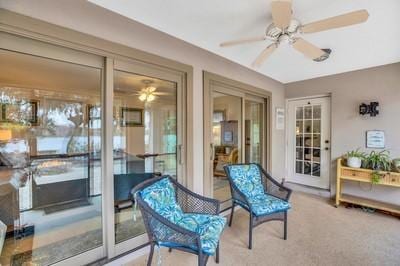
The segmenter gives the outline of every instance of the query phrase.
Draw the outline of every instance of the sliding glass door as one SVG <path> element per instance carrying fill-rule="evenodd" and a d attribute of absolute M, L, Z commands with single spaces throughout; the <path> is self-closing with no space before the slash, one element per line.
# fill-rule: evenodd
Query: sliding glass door
<path fill-rule="evenodd" d="M 102 107 L 101 100 L 103 65 L 103 58 L 58 47 L 52 47 L 46 51 L 46 45 L 1 33 L 5 46 L 0 46 L 0 222 L 6 229 L 0 236 L 0 243 L 5 242 L 1 248 L 0 265 L 47 265 L 67 260 L 85 253 L 94 259 L 104 257 L 103 225 L 101 157 L 102 139 L 100 117 Z M 46 54 L 52 54 L 52 58 L 47 58 Z"/>
<path fill-rule="evenodd" d="M 165 175 L 169 175 L 184 183 L 183 172 L 182 150 L 183 136 L 182 113 L 182 82 L 178 76 L 164 71 L 156 71 L 151 68 L 138 66 L 129 62 L 121 61 L 115 61 L 113 74 L 114 78 L 113 99 L 113 167 L 114 201 L 115 255 L 119 254 L 148 241 L 140 211 L 134 212 L 131 190 L 139 183 L 154 177 Z M 136 220 L 132 219 L 135 214 Z"/>
<path fill-rule="evenodd" d="M 230 207 L 231 201 L 231 194 L 228 180 L 223 167 L 230 164 L 245 163 L 256 163 L 263 164 L 264 152 L 263 144 L 264 138 L 264 113 L 265 109 L 264 105 L 265 99 L 260 97 L 249 95 L 242 91 L 231 89 L 225 86 L 213 84 L 211 94 L 212 111 L 211 124 L 211 135 L 210 174 L 212 178 L 211 187 L 213 197 L 221 202 L 223 209 Z"/>
<path fill-rule="evenodd" d="M 184 86 L 186 75 L 182 72 L 129 59 L 124 60 L 98 56 L 26 38 L 0 32 L 0 265 L 47 265 L 59 263 L 65 265 L 81 265 L 106 257 L 111 258 L 139 247 L 149 241 L 138 209 L 134 220 L 134 199 L 130 191 L 139 183 L 156 176 L 169 175 L 186 185 L 185 94 Z"/>

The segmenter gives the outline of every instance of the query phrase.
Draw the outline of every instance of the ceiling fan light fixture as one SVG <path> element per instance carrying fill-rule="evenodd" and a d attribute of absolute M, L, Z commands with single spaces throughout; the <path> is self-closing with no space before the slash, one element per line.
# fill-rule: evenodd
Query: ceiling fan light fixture
<path fill-rule="evenodd" d="M 141 93 L 139 96 L 139 100 L 143 102 L 144 100 L 145 102 L 147 98 L 147 94 L 145 93 Z"/>
<path fill-rule="evenodd" d="M 151 102 L 151 101 L 155 100 L 155 95 L 151 93 L 147 96 L 147 102 Z"/>
<path fill-rule="evenodd" d="M 318 58 L 313 59 L 313 61 L 318 62 L 320 62 L 324 61 L 329 58 L 330 54 L 331 54 L 332 50 L 328 48 L 324 49 L 320 49 L 326 53 Z"/>

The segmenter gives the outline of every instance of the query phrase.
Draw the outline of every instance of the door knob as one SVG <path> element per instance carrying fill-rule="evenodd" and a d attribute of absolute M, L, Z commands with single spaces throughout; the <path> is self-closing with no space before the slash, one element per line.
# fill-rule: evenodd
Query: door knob
<path fill-rule="evenodd" d="M 329 147 L 325 147 L 325 150 L 329 150 Z"/>

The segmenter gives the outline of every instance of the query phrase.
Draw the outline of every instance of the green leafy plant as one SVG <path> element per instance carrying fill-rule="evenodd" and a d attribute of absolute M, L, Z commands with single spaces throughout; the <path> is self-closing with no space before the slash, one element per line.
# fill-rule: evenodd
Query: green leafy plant
<path fill-rule="evenodd" d="M 377 171 L 375 171 L 371 173 L 371 180 L 372 184 L 379 184 L 382 177 L 382 175 Z"/>
<path fill-rule="evenodd" d="M 366 158 L 366 156 L 367 156 L 365 152 L 361 152 L 359 147 L 358 149 L 350 151 L 346 153 L 346 158 L 350 158 L 353 157 L 362 159 L 362 160 Z"/>
<path fill-rule="evenodd" d="M 385 150 L 380 152 L 373 151 L 366 157 L 365 162 L 365 167 L 374 170 L 390 171 L 391 169 L 392 163 L 391 159 L 389 155 L 389 151 Z"/>

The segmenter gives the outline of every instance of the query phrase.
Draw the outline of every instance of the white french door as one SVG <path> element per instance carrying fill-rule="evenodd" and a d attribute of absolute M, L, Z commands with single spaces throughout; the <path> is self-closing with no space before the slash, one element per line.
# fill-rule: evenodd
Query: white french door
<path fill-rule="evenodd" d="M 307 99 L 291 100 L 288 101 L 288 121 L 287 132 L 288 142 L 287 157 L 288 181 L 314 187 L 325 189 L 329 189 L 330 151 L 331 140 L 330 139 L 330 97 L 320 97 Z"/>

